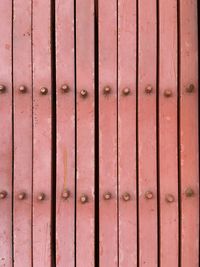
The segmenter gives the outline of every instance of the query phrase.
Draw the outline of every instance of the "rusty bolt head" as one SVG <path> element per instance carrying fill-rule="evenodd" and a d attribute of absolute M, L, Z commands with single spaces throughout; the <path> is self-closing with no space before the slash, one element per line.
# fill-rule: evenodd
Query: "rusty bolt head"
<path fill-rule="evenodd" d="M 129 95 L 130 93 L 130 89 L 128 88 L 124 88 L 123 91 L 123 95 Z"/>
<path fill-rule="evenodd" d="M 42 95 L 46 95 L 48 93 L 48 89 L 46 87 L 42 87 L 40 90 L 40 92 Z"/>
<path fill-rule="evenodd" d="M 88 196 L 84 194 L 82 194 L 82 196 L 80 197 L 80 201 L 83 205 L 84 204 L 88 202 Z"/>
<path fill-rule="evenodd" d="M 21 200 L 22 200 L 26 198 L 26 193 L 25 192 L 21 192 L 20 194 L 19 192 L 18 199 Z"/>
<path fill-rule="evenodd" d="M 66 93 L 69 92 L 69 86 L 67 84 L 63 84 L 61 87 L 62 92 Z"/>
<path fill-rule="evenodd" d="M 150 85 L 148 85 L 145 89 L 145 93 L 147 94 L 151 94 L 153 91 L 153 87 Z"/>
<path fill-rule="evenodd" d="M 153 192 L 149 191 L 148 190 L 145 194 L 145 198 L 151 200 L 149 199 L 153 199 Z"/>
<path fill-rule="evenodd" d="M 165 198 L 166 202 L 171 203 L 175 201 L 175 199 L 173 195 L 171 194 L 167 194 Z"/>
<path fill-rule="evenodd" d="M 83 88 L 80 92 L 80 94 L 83 98 L 86 97 L 87 97 L 88 93 L 88 91 L 84 89 Z"/>
<path fill-rule="evenodd" d="M 170 89 L 166 89 L 164 92 L 164 96 L 167 97 L 171 97 L 172 95 L 172 90 Z"/>
<path fill-rule="evenodd" d="M 109 200 L 113 197 L 112 196 L 110 192 L 106 192 L 103 196 L 105 200 Z"/>
<path fill-rule="evenodd" d="M 0 194 L 0 199 L 5 199 L 7 196 L 7 192 L 5 191 L 1 191 Z"/>
<path fill-rule="evenodd" d="M 21 93 L 25 93 L 27 90 L 25 86 L 21 85 L 19 88 L 19 92 Z"/>
<path fill-rule="evenodd" d="M 194 190 L 190 187 L 188 187 L 185 192 L 186 197 L 190 197 L 194 196 Z"/>
<path fill-rule="evenodd" d="M 106 95 L 111 93 L 111 88 L 109 86 L 106 86 L 105 88 L 104 86 L 103 93 Z"/>
<path fill-rule="evenodd" d="M 127 192 L 126 192 L 122 195 L 122 199 L 125 201 L 129 201 L 131 198 L 129 193 Z"/>
<path fill-rule="evenodd" d="M 45 199 L 45 194 L 43 193 L 39 193 L 37 197 L 38 200 L 41 201 Z"/>
<path fill-rule="evenodd" d="M 0 93 L 3 93 L 6 89 L 7 88 L 3 85 L 0 85 Z"/>
<path fill-rule="evenodd" d="M 68 199 L 70 196 L 70 192 L 68 190 L 64 190 L 62 193 L 62 198 L 64 199 Z"/>
<path fill-rule="evenodd" d="M 186 91 L 187 93 L 191 93 L 194 92 L 195 88 L 196 87 L 192 84 L 190 84 L 187 88 L 186 86 Z"/>

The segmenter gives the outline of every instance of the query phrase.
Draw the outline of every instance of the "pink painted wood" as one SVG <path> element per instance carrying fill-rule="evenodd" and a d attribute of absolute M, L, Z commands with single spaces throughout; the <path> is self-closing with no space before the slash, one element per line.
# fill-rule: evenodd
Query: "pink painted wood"
<path fill-rule="evenodd" d="M 118 216 L 117 205 L 118 192 L 117 179 L 117 6 L 116 1 L 112 0 L 111 1 L 99 0 L 99 176 L 100 212 L 99 226 L 100 230 L 100 266 L 103 267 L 107 266 L 112 267 L 118 266 L 118 221 L 117 214 Z M 112 194 L 111 199 L 105 200 L 103 195 L 108 193 Z"/>
<path fill-rule="evenodd" d="M 93 267 L 94 265 L 94 0 L 89 0 L 85 1 L 79 0 L 76 3 L 76 51 L 77 61 L 76 59 L 77 89 L 76 101 L 77 109 L 77 118 L 76 122 L 77 128 L 77 177 L 76 186 L 77 184 L 76 223 L 76 267 Z"/>
<path fill-rule="evenodd" d="M 67 1 L 65 0 L 57 1 L 56 2 L 56 53 L 57 57 L 56 62 L 57 78 L 57 189 L 56 224 L 56 265 L 61 267 L 66 265 L 74 266 L 75 259 L 74 242 L 75 220 L 74 216 L 75 214 L 74 206 L 75 198 L 75 120 L 75 94 L 74 65 L 74 0 Z"/>
<path fill-rule="evenodd" d="M 180 160 L 181 182 L 181 261 L 181 267 L 194 266 L 199 266 L 199 157 L 198 152 L 199 148 L 198 133 L 198 46 L 197 1 L 195 0 L 190 1 L 186 0 L 182 0 L 180 3 Z M 190 87 L 194 85 L 194 91 L 190 91 Z"/>
<path fill-rule="evenodd" d="M 33 153 L 33 266 L 40 267 L 51 266 L 51 183 L 51 102 L 51 44 L 50 39 L 51 35 L 50 33 L 51 29 L 50 25 L 51 4 L 51 0 L 45 0 L 41 1 L 33 0 L 33 114 L 34 118 L 33 125 L 33 146 L 34 144 Z"/>
<path fill-rule="evenodd" d="M 32 198 L 32 73 L 31 50 L 32 49 L 31 42 L 32 35 L 31 28 L 31 1 L 24 0 L 22 1 L 14 1 L 13 40 L 13 59 L 14 103 L 14 232 L 13 236 L 14 238 L 14 266 L 31 266 L 32 260 Z"/>
<path fill-rule="evenodd" d="M 160 31 L 159 33 L 160 39 L 159 62 L 159 138 L 160 180 L 160 265 L 163 267 L 178 266 L 178 254 L 179 250 L 178 243 L 178 169 L 177 146 L 177 0 L 172 0 L 168 1 L 162 0 L 159 3 L 159 20 L 160 24 L 159 27 Z"/>
<path fill-rule="evenodd" d="M 0 1 L 0 10 L 1 14 L 0 33 L 1 36 L 0 41 L 0 56 L 1 60 L 0 75 L 0 84 L 6 87 L 3 88 L 1 85 L 0 100 L 0 120 L 1 124 L 0 131 L 0 191 L 1 192 L 0 207 L 1 214 L 0 219 L 0 266 L 12 267 L 12 0 L 6 0 L 4 1 Z M 7 192 L 7 196 L 3 193 Z"/>
<path fill-rule="evenodd" d="M 157 229 L 157 151 L 157 138 L 156 113 L 157 69 L 157 0 L 152 0 L 147 2 L 143 1 L 139 1 L 138 26 L 139 32 L 138 57 L 139 55 L 138 74 L 138 164 L 139 186 L 139 262 L 139 266 L 157 266 Z"/>
<path fill-rule="evenodd" d="M 136 196 L 136 1 L 130 0 L 126 1 L 120 0 L 118 2 L 118 157 L 119 179 L 119 266 L 133 267 L 137 265 L 137 221 L 136 212 L 137 214 L 136 205 L 137 201 Z"/>

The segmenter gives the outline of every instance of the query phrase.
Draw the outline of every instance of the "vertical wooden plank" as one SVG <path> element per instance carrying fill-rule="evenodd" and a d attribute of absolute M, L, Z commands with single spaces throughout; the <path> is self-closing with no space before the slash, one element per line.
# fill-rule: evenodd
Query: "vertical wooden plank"
<path fill-rule="evenodd" d="M 5 266 L 9 267 L 12 266 L 12 0 L 6 0 L 4 1 L 0 1 L 1 21 L 0 26 L 0 32 L 1 36 L 0 43 L 0 111 L 0 119 L 1 123 L 0 132 L 0 176 L 1 174 L 0 183 L 0 209 L 1 213 L 0 220 L 0 266 Z"/>
<path fill-rule="evenodd" d="M 195 0 L 190 1 L 186 0 L 181 0 L 180 2 L 180 160 L 181 182 L 181 264 L 182 267 L 193 266 L 199 266 L 199 160 L 198 123 L 198 34 L 197 11 L 197 1 Z"/>
<path fill-rule="evenodd" d="M 119 266 L 137 266 L 137 234 L 136 185 L 136 1 L 130 0 L 127 1 L 123 0 L 119 0 L 118 3 L 118 158 L 119 180 Z"/>
<path fill-rule="evenodd" d="M 51 264 L 51 214 L 51 119 L 51 44 L 50 40 L 51 36 L 51 24 L 50 20 L 51 8 L 51 0 L 45 0 L 41 1 L 33 0 L 33 115 L 34 119 L 33 124 L 33 140 L 34 144 L 33 151 L 33 265 L 37 267 L 50 266 Z"/>
<path fill-rule="evenodd" d="M 32 204 L 32 76 L 31 47 L 32 32 L 31 17 L 31 0 L 27 1 L 27 0 L 18 1 L 14 0 L 13 41 L 13 78 L 14 86 L 13 84 L 14 92 L 14 235 L 14 266 L 31 266 L 32 258 L 32 214 L 31 210 Z"/>
<path fill-rule="evenodd" d="M 177 136 L 177 0 L 172 0 L 168 1 L 162 0 L 159 3 L 159 15 L 160 29 L 159 34 L 160 38 L 159 65 L 159 140 L 160 178 L 160 265 L 163 267 L 174 266 L 178 266 L 178 251 L 179 253 L 178 244 L 178 181 Z"/>
<path fill-rule="evenodd" d="M 75 186 L 75 102 L 74 59 L 74 1 L 61 0 L 56 0 L 56 53 L 57 93 L 57 172 L 57 185 L 56 228 L 56 265 L 61 267 L 66 265 L 74 266 L 75 255 L 74 252 L 74 226 L 75 220 L 74 216 Z"/>
<path fill-rule="evenodd" d="M 114 267 L 118 266 L 118 219 L 117 200 L 118 194 L 117 189 L 117 1 L 113 0 L 109 1 L 99 0 L 99 180 L 99 189 L 100 217 L 99 221 L 100 235 L 100 266 L 103 267 L 107 266 Z"/>
<path fill-rule="evenodd" d="M 77 172 L 77 193 L 76 216 L 76 266 L 79 267 L 86 267 L 84 266 L 93 267 L 94 265 L 94 0 L 88 0 L 84 1 L 80 0 L 76 0 L 76 72 L 77 78 L 76 82 L 77 86 L 77 94 L 76 98 L 77 112 Z"/>
<path fill-rule="evenodd" d="M 157 266 L 157 186 L 157 143 L 156 108 L 157 102 L 156 98 L 157 80 L 157 0 L 151 0 L 149 1 L 139 1 L 138 9 L 138 32 L 139 36 L 138 51 L 139 58 L 138 69 L 138 165 L 139 187 L 139 266 Z M 149 249 L 149 244 L 151 244 L 151 249 Z"/>

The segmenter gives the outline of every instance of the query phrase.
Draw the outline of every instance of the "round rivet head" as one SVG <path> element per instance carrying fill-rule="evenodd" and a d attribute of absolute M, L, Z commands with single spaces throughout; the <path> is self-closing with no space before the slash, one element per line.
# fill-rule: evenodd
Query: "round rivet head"
<path fill-rule="evenodd" d="M 88 202 L 88 196 L 84 194 L 82 196 L 81 194 L 80 201 L 83 205 L 84 204 Z"/>
<path fill-rule="evenodd" d="M 153 87 L 150 85 L 148 85 L 145 89 L 145 93 L 147 94 L 151 94 L 153 91 Z"/>
<path fill-rule="evenodd" d="M 153 199 L 153 192 L 149 191 L 148 190 L 145 194 L 145 198 L 149 200 L 152 199 Z"/>
<path fill-rule="evenodd" d="M 4 85 L 0 85 L 0 93 L 1 93 L 5 92 L 6 88 Z"/>
<path fill-rule="evenodd" d="M 186 197 L 190 197 L 194 196 L 194 190 L 190 187 L 186 189 L 185 192 Z"/>
<path fill-rule="evenodd" d="M 191 93 L 194 92 L 195 88 L 196 87 L 192 84 L 190 84 L 187 88 L 186 86 L 186 91 L 187 93 Z"/>
<path fill-rule="evenodd" d="M 83 98 L 87 97 L 88 93 L 88 91 L 84 89 L 83 88 L 80 92 L 80 94 Z"/>
<path fill-rule="evenodd" d="M 166 202 L 171 203 L 175 201 L 175 199 L 173 195 L 171 194 L 167 194 L 165 197 Z"/>
<path fill-rule="evenodd" d="M 110 192 L 105 192 L 107 193 L 104 193 L 103 197 L 105 200 L 109 200 L 113 197 L 112 196 Z"/>
<path fill-rule="evenodd" d="M 40 90 L 40 92 L 42 95 L 46 95 L 48 93 L 48 89 L 46 87 L 42 87 Z"/>
<path fill-rule="evenodd" d="M 129 193 L 127 192 L 126 192 L 122 195 L 122 199 L 125 201 L 129 201 L 131 198 Z"/>
<path fill-rule="evenodd" d="M 61 91 L 64 93 L 70 92 L 69 91 L 69 86 L 67 84 L 63 84 L 61 87 Z"/>
<path fill-rule="evenodd" d="M 39 193 L 37 197 L 38 200 L 41 201 L 45 199 L 45 194 L 43 193 Z"/>
<path fill-rule="evenodd" d="M 105 88 L 104 86 L 103 93 L 106 95 L 111 93 L 111 88 L 109 86 L 106 86 Z"/>
<path fill-rule="evenodd" d="M 70 192 L 68 190 L 64 190 L 62 193 L 62 198 L 64 199 L 68 199 L 70 196 Z"/>
<path fill-rule="evenodd" d="M 122 92 L 123 92 L 123 96 L 124 94 L 125 96 L 130 94 L 130 89 L 128 88 L 124 88 Z"/>
<path fill-rule="evenodd" d="M 0 199 L 5 199 L 7 196 L 7 192 L 5 191 L 1 191 L 0 194 Z"/>
<path fill-rule="evenodd" d="M 22 200 L 26 198 L 26 193 L 25 192 L 21 192 L 20 194 L 19 192 L 18 199 L 21 200 Z"/>
<path fill-rule="evenodd" d="M 25 86 L 21 85 L 19 88 L 19 92 L 21 93 L 25 93 L 27 90 Z"/>
<path fill-rule="evenodd" d="M 172 95 L 173 94 L 171 89 L 166 89 L 164 92 L 164 96 L 167 97 L 171 97 Z"/>

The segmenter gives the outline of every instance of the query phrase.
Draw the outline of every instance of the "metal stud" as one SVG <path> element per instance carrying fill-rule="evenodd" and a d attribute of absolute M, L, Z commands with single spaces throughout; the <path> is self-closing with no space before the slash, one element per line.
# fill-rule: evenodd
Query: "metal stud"
<path fill-rule="evenodd" d="M 42 87 L 40 90 L 40 92 L 42 95 L 46 95 L 48 93 L 48 89 L 46 87 Z"/>
<path fill-rule="evenodd" d="M 37 197 L 38 200 L 41 201 L 45 199 L 45 194 L 43 193 L 39 193 Z"/>
<path fill-rule="evenodd" d="M 126 87 L 126 88 L 123 89 L 123 95 L 129 95 L 130 93 L 130 89 Z"/>
<path fill-rule="evenodd" d="M 70 90 L 68 85 L 67 84 L 63 84 L 61 87 L 62 92 L 65 93 L 69 92 L 69 90 Z"/>
<path fill-rule="evenodd" d="M 88 196 L 84 194 L 82 194 L 80 198 L 80 202 L 83 204 L 87 203 L 88 201 Z"/>
<path fill-rule="evenodd" d="M 19 88 L 19 92 L 21 93 L 25 93 L 27 90 L 25 86 L 21 85 Z"/>
<path fill-rule="evenodd" d="M 87 97 L 88 93 L 88 91 L 84 89 L 83 88 L 80 92 L 80 94 L 83 98 Z"/>
<path fill-rule="evenodd" d="M 164 90 L 164 96 L 167 97 L 171 97 L 172 95 L 173 94 L 171 89 L 168 89 Z"/>
<path fill-rule="evenodd" d="M 151 94 L 153 91 L 153 87 L 150 85 L 148 85 L 145 89 L 145 93 L 147 94 Z"/>
<path fill-rule="evenodd" d="M 186 197 L 190 197 L 194 196 L 194 190 L 190 187 L 188 187 L 185 191 L 185 193 Z"/>
<path fill-rule="evenodd" d="M 148 190 L 145 194 L 145 198 L 149 200 L 152 199 L 153 199 L 153 192 L 149 191 Z"/>
<path fill-rule="evenodd" d="M 112 198 L 112 194 L 110 192 L 106 192 L 106 194 L 105 192 L 103 196 L 105 200 L 110 200 Z"/>
<path fill-rule="evenodd" d="M 26 198 L 26 193 L 25 192 L 21 192 L 20 194 L 19 192 L 18 199 L 21 200 L 22 200 Z"/>
<path fill-rule="evenodd" d="M 1 93 L 5 92 L 6 88 L 4 85 L 0 85 L 0 93 Z"/>
<path fill-rule="evenodd" d="M 165 197 L 166 202 L 171 203 L 175 201 L 175 199 L 173 195 L 171 194 L 167 194 Z"/>
<path fill-rule="evenodd" d="M 1 191 L 0 194 L 0 199 L 5 199 L 7 196 L 7 192 L 5 191 Z"/>
<path fill-rule="evenodd" d="M 111 93 L 111 88 L 109 86 L 105 86 L 107 87 L 104 87 L 103 92 L 106 96 L 107 95 Z"/>
<path fill-rule="evenodd" d="M 70 197 L 70 193 L 68 189 L 67 191 L 66 188 L 62 193 L 62 198 L 64 199 L 68 199 Z"/>
<path fill-rule="evenodd" d="M 190 84 L 187 88 L 186 86 L 186 91 L 187 93 L 191 93 L 194 92 L 195 88 L 196 87 L 192 84 Z"/>
<path fill-rule="evenodd" d="M 129 193 L 127 192 L 126 192 L 122 195 L 122 199 L 125 201 L 129 201 L 131 198 Z"/>

